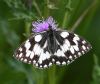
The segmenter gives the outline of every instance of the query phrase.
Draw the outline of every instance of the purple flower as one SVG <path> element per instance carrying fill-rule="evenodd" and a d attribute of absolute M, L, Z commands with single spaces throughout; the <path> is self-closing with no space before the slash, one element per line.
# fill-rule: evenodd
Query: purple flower
<path fill-rule="evenodd" d="M 37 21 L 32 23 L 32 24 L 34 28 L 34 29 L 31 30 L 34 32 L 42 32 L 50 29 L 49 28 L 53 29 L 51 30 L 55 30 L 57 27 L 58 26 L 55 22 L 52 17 L 48 17 L 46 20 Z"/>

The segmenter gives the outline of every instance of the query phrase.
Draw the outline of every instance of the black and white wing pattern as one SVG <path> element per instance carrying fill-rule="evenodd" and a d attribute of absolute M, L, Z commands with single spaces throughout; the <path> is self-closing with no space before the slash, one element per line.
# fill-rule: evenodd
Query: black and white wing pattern
<path fill-rule="evenodd" d="M 28 40 L 25 41 L 15 52 L 14 56 L 19 60 L 26 63 L 31 64 L 39 68 L 45 68 L 49 67 L 53 64 L 60 65 L 64 65 L 69 64 L 74 61 L 74 60 L 87 52 L 92 48 L 90 44 L 85 40 L 77 35 L 76 34 L 65 31 L 58 30 L 53 33 L 53 36 L 49 36 L 51 37 L 49 40 L 51 39 L 53 41 L 48 41 L 48 35 L 47 37 L 48 33 L 46 32 L 40 33 L 34 34 L 36 35 L 31 35 Z M 52 52 L 52 53 L 50 52 L 51 50 Z M 53 43 L 55 44 L 52 44 Z"/>
<path fill-rule="evenodd" d="M 92 47 L 91 47 L 90 43 L 89 43 L 81 37 L 76 34 L 72 33 L 73 32 L 61 31 L 56 31 L 55 38 L 58 46 L 57 47 L 57 51 L 54 53 L 53 58 L 55 59 L 52 60 L 54 64 L 61 65 L 66 65 L 67 63 L 67 65 L 71 63 L 77 58 L 89 51 Z"/>
<path fill-rule="evenodd" d="M 47 36 L 43 34 L 46 34 L 44 33 L 38 33 L 40 34 L 33 35 L 27 40 L 16 50 L 14 55 L 15 57 L 16 58 L 21 61 L 29 64 L 32 64 L 37 67 L 42 68 L 47 68 L 47 67 L 52 65 L 53 64 L 51 60 L 50 59 L 51 55 L 48 51 L 47 44 Z"/>

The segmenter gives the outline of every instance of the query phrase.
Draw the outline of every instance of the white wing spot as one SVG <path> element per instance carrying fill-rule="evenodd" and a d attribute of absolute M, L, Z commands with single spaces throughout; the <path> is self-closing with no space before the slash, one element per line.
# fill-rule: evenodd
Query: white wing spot
<path fill-rule="evenodd" d="M 35 41 L 38 42 L 42 39 L 42 36 L 40 35 L 36 35 L 35 37 Z"/>
<path fill-rule="evenodd" d="M 78 58 L 76 57 L 78 56 L 74 55 L 75 58 Z"/>
<path fill-rule="evenodd" d="M 69 41 L 66 39 L 65 42 L 69 48 L 71 46 Z"/>
<path fill-rule="evenodd" d="M 36 63 L 35 66 L 38 67 L 38 63 Z"/>
<path fill-rule="evenodd" d="M 47 59 L 51 57 L 50 56 L 49 52 L 46 51 L 46 57 Z"/>
<path fill-rule="evenodd" d="M 78 55 L 81 56 L 81 53 L 79 52 L 78 51 Z"/>
<path fill-rule="evenodd" d="M 66 65 L 66 62 L 64 61 L 63 60 L 62 65 Z"/>
<path fill-rule="evenodd" d="M 73 55 L 75 53 L 73 47 L 71 45 L 70 50 Z"/>
<path fill-rule="evenodd" d="M 30 49 L 29 51 L 28 49 L 26 52 L 26 57 L 29 57 L 31 53 Z"/>
<path fill-rule="evenodd" d="M 28 39 L 25 44 L 26 51 L 27 50 L 29 49 L 31 45 Z"/>
<path fill-rule="evenodd" d="M 19 51 L 22 51 L 22 48 L 20 46 Z"/>
<path fill-rule="evenodd" d="M 24 62 L 27 62 L 27 59 L 24 59 Z"/>
<path fill-rule="evenodd" d="M 86 48 L 83 44 L 82 48 L 85 50 Z"/>
<path fill-rule="evenodd" d="M 46 52 L 45 54 L 43 50 L 42 50 L 39 60 L 40 65 L 42 62 L 43 61 L 50 58 L 50 54 L 46 51 Z"/>
<path fill-rule="evenodd" d="M 34 56 L 34 52 L 32 50 L 30 57 L 32 60 Z"/>
<path fill-rule="evenodd" d="M 64 38 L 65 38 L 70 34 L 67 32 L 62 32 L 60 35 Z"/>
<path fill-rule="evenodd" d="M 81 39 L 77 36 L 76 36 L 72 39 L 77 40 Z"/>
<path fill-rule="evenodd" d="M 52 59 L 53 62 L 55 62 L 55 59 Z"/>
<path fill-rule="evenodd" d="M 56 53 L 53 55 L 61 56 L 62 54 L 62 52 L 59 48 Z"/>
<path fill-rule="evenodd" d="M 78 47 L 78 42 L 77 42 L 80 38 L 77 36 L 76 35 L 73 39 L 73 40 Z"/>
<path fill-rule="evenodd" d="M 49 65 L 50 66 L 53 64 L 50 62 Z"/>
<path fill-rule="evenodd" d="M 86 52 L 82 51 L 83 54 L 86 54 L 84 53 Z"/>
<path fill-rule="evenodd" d="M 21 58 L 22 57 L 22 53 L 20 53 L 19 57 Z"/>
<path fill-rule="evenodd" d="M 63 52 L 65 52 L 70 49 L 69 48 L 67 45 L 68 44 L 63 44 L 63 46 L 61 46 L 61 50 L 62 48 Z"/>
<path fill-rule="evenodd" d="M 40 55 L 42 50 L 42 49 L 38 44 L 37 50 L 36 48 L 36 51 L 33 52 L 37 55 Z"/>
<path fill-rule="evenodd" d="M 57 63 L 55 64 L 60 65 L 60 62 L 58 61 L 55 62 Z"/>
<path fill-rule="evenodd" d="M 15 56 L 18 57 L 18 54 Z"/>
<path fill-rule="evenodd" d="M 82 43 L 85 44 L 86 42 L 87 41 L 83 40 Z"/>
<path fill-rule="evenodd" d="M 23 61 L 23 58 L 22 58 L 19 60 Z"/>
<path fill-rule="evenodd" d="M 70 54 L 69 59 L 72 59 L 72 56 Z"/>
<path fill-rule="evenodd" d="M 45 64 L 44 67 L 45 68 L 48 66 Z"/>
<path fill-rule="evenodd" d="M 46 48 L 47 44 L 47 40 L 44 44 L 43 48 Z"/>
<path fill-rule="evenodd" d="M 64 57 L 65 56 L 62 50 L 58 49 L 56 53 L 53 54 L 59 56 Z"/>
<path fill-rule="evenodd" d="M 36 44 L 35 43 L 34 48 L 33 50 L 36 55 L 40 55 L 42 51 L 42 50 L 38 44 Z"/>
<path fill-rule="evenodd" d="M 73 48 L 77 51 L 79 51 L 79 49 L 77 45 L 74 45 Z"/>
<path fill-rule="evenodd" d="M 68 60 L 67 63 L 68 64 L 71 62 Z"/>
<path fill-rule="evenodd" d="M 79 36 L 77 34 L 73 34 L 77 37 Z"/>
<path fill-rule="evenodd" d="M 42 65 L 40 65 L 40 68 L 42 68 Z"/>
<path fill-rule="evenodd" d="M 33 60 L 34 65 L 36 62 L 36 60 Z"/>
<path fill-rule="evenodd" d="M 88 50 L 91 48 L 87 47 Z"/>

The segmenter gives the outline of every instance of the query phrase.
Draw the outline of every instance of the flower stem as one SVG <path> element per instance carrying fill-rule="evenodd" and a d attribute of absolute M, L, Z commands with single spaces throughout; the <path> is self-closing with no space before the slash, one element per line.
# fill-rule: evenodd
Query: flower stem
<path fill-rule="evenodd" d="M 42 14 L 38 5 L 35 0 L 33 2 L 33 4 L 37 11 L 40 17 L 42 17 Z"/>
<path fill-rule="evenodd" d="M 56 66 L 54 65 L 53 64 L 52 68 L 49 69 L 48 74 L 49 78 L 48 76 L 49 80 L 49 84 L 56 84 L 56 78 L 55 80 L 56 76 L 55 78 Z"/>
<path fill-rule="evenodd" d="M 49 7 L 48 9 L 49 0 L 44 0 L 45 5 L 44 10 L 44 16 L 47 17 L 49 16 Z"/>
<path fill-rule="evenodd" d="M 30 30 L 31 24 L 30 23 L 26 21 L 25 24 L 25 36 L 28 37 L 30 36 Z"/>
<path fill-rule="evenodd" d="M 71 31 L 75 31 L 75 30 L 82 21 L 89 11 L 96 6 L 97 2 L 97 0 L 94 0 L 92 4 L 87 8 L 77 20 L 74 24 L 71 29 Z"/>
<path fill-rule="evenodd" d="M 72 2 L 70 1 L 72 0 L 68 0 L 68 4 L 66 5 L 66 9 L 63 20 L 62 24 L 62 28 L 65 28 L 68 24 L 70 16 L 70 11 L 72 10 L 71 5 Z"/>
<path fill-rule="evenodd" d="M 44 71 L 40 71 L 40 73 L 39 75 L 41 76 L 39 78 L 41 79 L 39 79 L 37 84 L 44 84 L 45 80 L 44 82 Z"/>

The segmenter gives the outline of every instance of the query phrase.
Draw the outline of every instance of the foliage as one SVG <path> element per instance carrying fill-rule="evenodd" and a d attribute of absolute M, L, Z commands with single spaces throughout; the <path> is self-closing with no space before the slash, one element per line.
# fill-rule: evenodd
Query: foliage
<path fill-rule="evenodd" d="M 100 84 L 100 64 L 99 66 L 100 59 L 99 54 L 100 56 L 100 51 L 99 53 L 100 47 L 100 0 L 0 0 L 0 84 L 62 84 L 60 83 L 67 84 Z M 13 54 L 15 49 L 31 34 L 31 25 L 32 21 L 39 19 L 49 17 L 47 16 L 52 16 L 56 19 L 59 24 L 59 27 L 62 28 L 72 31 L 84 37 L 85 38 L 92 44 L 93 48 L 90 52 L 81 57 L 74 62 L 68 66 L 64 66 L 60 67 L 61 66 L 55 66 L 55 65 L 48 69 L 41 70 L 34 68 L 34 66 L 22 63 L 16 60 L 12 57 Z"/>

